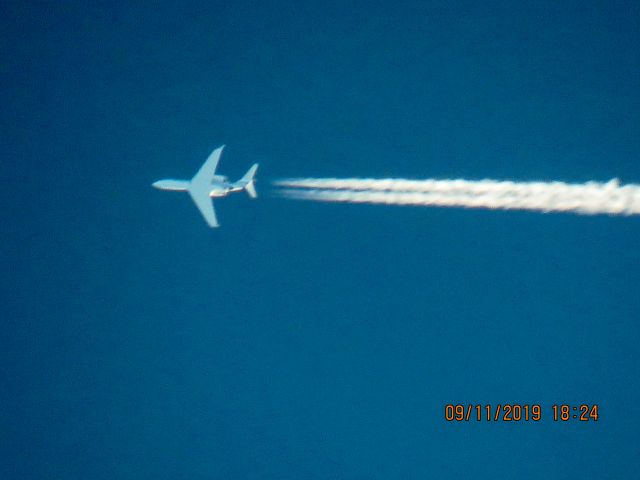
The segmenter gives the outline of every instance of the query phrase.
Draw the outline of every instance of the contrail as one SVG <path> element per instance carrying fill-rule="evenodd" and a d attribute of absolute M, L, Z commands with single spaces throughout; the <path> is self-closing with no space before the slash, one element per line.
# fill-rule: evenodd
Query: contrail
<path fill-rule="evenodd" d="M 620 186 L 617 178 L 606 183 L 590 182 L 582 184 L 569 184 L 561 182 L 521 182 L 486 180 L 476 181 L 454 180 L 359 179 L 310 178 L 306 179 L 284 179 L 273 183 L 284 188 L 280 193 L 287 198 L 331 202 L 364 203 L 402 205 L 441 206 L 474 208 L 530 210 L 548 212 L 571 212 L 583 214 L 640 215 L 640 185 L 631 184 Z"/>

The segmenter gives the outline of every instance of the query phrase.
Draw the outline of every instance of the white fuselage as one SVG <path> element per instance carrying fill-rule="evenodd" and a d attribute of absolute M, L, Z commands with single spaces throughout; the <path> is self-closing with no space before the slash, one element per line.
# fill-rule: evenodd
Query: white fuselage
<path fill-rule="evenodd" d="M 209 197 L 224 197 L 230 193 L 243 190 L 244 188 L 228 181 L 226 177 L 216 175 L 210 185 Z M 189 191 L 190 181 L 186 180 L 164 179 L 153 183 L 153 186 L 161 190 L 176 191 Z"/>

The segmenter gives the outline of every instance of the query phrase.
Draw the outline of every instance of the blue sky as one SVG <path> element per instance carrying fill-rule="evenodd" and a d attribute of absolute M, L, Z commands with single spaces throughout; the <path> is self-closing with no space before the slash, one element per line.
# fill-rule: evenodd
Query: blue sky
<path fill-rule="evenodd" d="M 0 245 L 3 312 L 0 339 L 0 468 L 3 478 L 514 478 L 622 478 L 638 470 L 639 327 L 640 225 L 637 218 L 303 203 L 274 197 L 270 180 L 298 176 L 343 176 L 587 181 L 620 178 L 622 183 L 640 183 L 639 7 L 635 2 L 488 2 L 306 2 L 302 5 L 279 1 L 133 4 L 124 2 L 6 3 L 0 6 L 2 69 L 2 233 Z M 236 194 L 216 203 L 221 229 L 208 230 L 187 196 L 154 190 L 150 183 L 164 177 L 190 178 L 213 148 L 225 143 L 219 171 L 236 179 L 254 162 L 260 162 L 257 202 Z M 458 404 L 539 403 L 545 416 L 540 423 L 446 423 L 444 404 Z M 553 422 L 553 403 L 600 404 L 598 423 Z"/>

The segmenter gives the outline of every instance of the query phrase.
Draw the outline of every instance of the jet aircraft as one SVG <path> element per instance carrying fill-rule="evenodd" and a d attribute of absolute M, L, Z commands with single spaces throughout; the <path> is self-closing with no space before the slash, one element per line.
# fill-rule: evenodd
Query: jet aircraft
<path fill-rule="evenodd" d="M 241 179 L 235 182 L 230 182 L 226 176 L 216 175 L 215 173 L 218 162 L 224 147 L 224 145 L 214 150 L 191 180 L 181 180 L 167 179 L 154 182 L 152 186 L 161 190 L 182 191 L 188 192 L 209 226 L 213 228 L 219 226 L 213 205 L 212 199 L 226 196 L 230 193 L 244 190 L 252 198 L 257 198 L 254 182 L 254 177 L 259 164 L 254 164 Z"/>

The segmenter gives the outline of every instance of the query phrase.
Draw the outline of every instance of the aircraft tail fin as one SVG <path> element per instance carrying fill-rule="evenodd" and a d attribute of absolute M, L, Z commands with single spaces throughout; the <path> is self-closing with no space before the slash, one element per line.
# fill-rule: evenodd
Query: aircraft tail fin
<path fill-rule="evenodd" d="M 254 177 L 256 172 L 258 168 L 258 163 L 254 164 L 240 180 L 239 182 L 247 193 L 251 198 L 257 198 L 257 193 L 255 189 L 255 181 Z"/>

